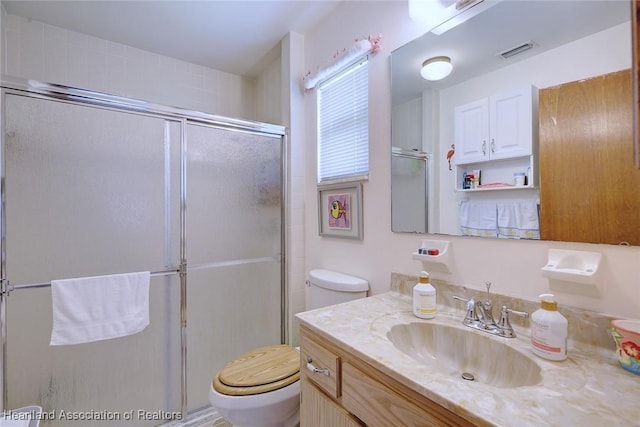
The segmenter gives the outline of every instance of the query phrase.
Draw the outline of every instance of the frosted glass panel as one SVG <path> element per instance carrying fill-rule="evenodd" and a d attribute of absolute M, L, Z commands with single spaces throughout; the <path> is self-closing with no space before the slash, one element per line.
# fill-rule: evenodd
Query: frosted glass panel
<path fill-rule="evenodd" d="M 281 139 L 259 135 L 194 125 L 187 126 L 187 258 L 190 266 L 218 265 L 214 267 L 189 269 L 188 278 L 188 393 L 190 410 L 208 405 L 208 392 L 213 375 L 227 363 L 248 350 L 281 342 L 281 264 L 279 260 L 281 252 L 282 152 Z"/>
<path fill-rule="evenodd" d="M 180 123 L 153 117 L 41 99 L 6 94 L 5 124 L 7 272 L 9 281 L 15 285 L 50 281 L 54 279 L 172 268 L 179 266 L 180 140 Z M 180 411 L 180 352 L 179 281 L 177 276 L 160 276 L 152 279 L 150 290 L 150 326 L 134 336 L 71 346 L 49 347 L 52 319 L 51 288 L 17 289 L 7 299 L 7 350 L 8 408 L 37 404 L 56 414 L 56 419 L 40 425 L 65 427 L 70 422 L 60 418 L 60 411 L 108 411 L 121 415 L 133 409 L 133 419 L 119 425 L 156 425 L 159 421 L 141 419 L 136 411 Z M 87 426 L 114 425 L 114 420 L 80 422 Z"/>
<path fill-rule="evenodd" d="M 164 269 L 167 253 L 178 266 L 179 230 L 179 171 L 180 135 L 178 123 L 171 123 L 168 130 L 163 119 L 13 95 L 6 95 L 6 173 L 7 260 L 11 269 L 9 273 L 14 284 L 63 278 L 133 271 L 141 268 L 153 270 Z M 175 184 L 170 197 L 171 210 L 167 208 L 167 190 L 165 186 L 165 174 L 171 175 Z M 166 222 L 172 222 L 176 231 L 170 239 L 165 238 Z M 169 152 L 172 160 L 165 166 L 165 150 Z"/>
<path fill-rule="evenodd" d="M 195 265 L 226 260 L 275 256 L 280 255 L 282 169 L 281 139 L 271 137 L 193 125 L 189 125 L 187 129 L 188 141 L 187 186 L 188 209 L 187 222 L 187 255 L 190 265 Z"/>
<path fill-rule="evenodd" d="M 425 160 L 401 156 L 392 155 L 392 175 L 391 180 L 392 190 L 392 229 L 396 232 L 416 232 L 427 233 L 427 172 Z"/>
<path fill-rule="evenodd" d="M 6 94 L 5 99 L 5 139 L 4 156 L 6 183 L 6 272 L 11 285 L 47 282 L 56 279 L 138 271 L 176 269 L 180 263 L 181 142 L 183 121 L 59 101 Z M 191 124 L 186 129 L 187 202 L 186 245 L 189 270 L 187 288 L 188 320 L 187 401 L 189 412 L 209 405 L 208 390 L 214 373 L 233 358 L 253 348 L 281 342 L 282 230 L 282 138 Z M 170 413 L 181 409 L 180 283 L 177 275 L 153 277 L 150 289 L 151 325 L 140 333 L 128 337 L 71 346 L 48 346 L 52 325 L 51 288 L 16 289 L 7 298 L 7 352 L 8 408 L 37 404 L 58 417 L 40 424 L 44 427 L 69 425 L 69 421 L 59 418 L 61 411 L 88 414 L 104 411 L 115 417 L 131 413 L 133 419 L 82 420 L 82 426 L 122 425 L 153 426 L 169 420 L 141 419 L 139 411 Z"/>
<path fill-rule="evenodd" d="M 188 385 L 189 411 L 209 405 L 208 392 L 214 374 L 226 364 L 246 351 L 263 346 L 281 343 L 280 332 L 281 319 L 280 314 L 280 263 L 272 262 L 213 269 L 201 269 L 190 271 L 188 275 L 189 281 L 187 302 L 189 306 L 188 335 Z"/>

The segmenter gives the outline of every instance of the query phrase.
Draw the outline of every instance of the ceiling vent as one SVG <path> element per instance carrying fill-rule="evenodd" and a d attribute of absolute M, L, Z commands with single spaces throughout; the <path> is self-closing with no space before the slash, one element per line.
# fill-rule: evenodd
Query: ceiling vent
<path fill-rule="evenodd" d="M 507 59 L 511 57 L 529 50 L 535 47 L 536 45 L 532 40 L 525 42 L 511 48 L 505 50 L 496 55 L 500 55 L 503 59 Z"/>

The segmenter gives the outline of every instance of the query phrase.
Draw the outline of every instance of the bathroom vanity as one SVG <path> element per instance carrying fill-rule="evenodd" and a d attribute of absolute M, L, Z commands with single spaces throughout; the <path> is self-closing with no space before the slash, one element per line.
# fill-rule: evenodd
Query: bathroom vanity
<path fill-rule="evenodd" d="M 531 426 L 572 425 L 591 426 L 614 425 L 637 425 L 640 420 L 640 409 L 637 405 L 638 378 L 619 367 L 612 349 L 569 344 L 569 358 L 562 362 L 553 362 L 538 358 L 530 351 L 528 329 L 514 324 L 517 338 L 502 338 L 468 328 L 461 324 L 464 312 L 448 306 L 439 305 L 439 313 L 434 320 L 419 319 L 412 315 L 410 296 L 392 291 L 387 293 L 298 314 L 300 326 L 302 396 L 301 401 L 301 426 L 329 425 L 336 426 L 425 426 Z M 475 381 L 464 380 L 458 369 L 474 371 Z M 435 331 L 443 331 L 440 339 Z"/>
<path fill-rule="evenodd" d="M 337 342 L 323 337 L 310 329 L 301 327 L 301 376 L 302 380 L 301 395 L 301 426 L 327 425 L 347 427 L 352 426 L 428 425 L 441 426 L 473 426 L 474 424 L 457 415 L 376 368 L 355 354 L 340 348 Z M 319 368 L 315 365 L 326 366 L 331 368 Z"/>

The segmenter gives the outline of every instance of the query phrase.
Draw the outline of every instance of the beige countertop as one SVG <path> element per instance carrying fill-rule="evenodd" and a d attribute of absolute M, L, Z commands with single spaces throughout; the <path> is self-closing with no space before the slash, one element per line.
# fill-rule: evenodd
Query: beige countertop
<path fill-rule="evenodd" d="M 528 328 L 514 325 L 517 338 L 502 338 L 462 326 L 463 311 L 440 305 L 436 319 L 427 320 L 416 318 L 411 311 L 411 297 L 393 291 L 362 299 L 297 314 L 300 323 L 335 342 L 381 371 L 448 409 L 477 424 L 503 426 L 640 426 L 640 377 L 623 370 L 619 365 L 612 350 L 569 342 L 567 360 L 559 362 L 547 361 L 536 356 L 530 349 Z M 419 362 L 396 348 L 387 337 L 387 333 L 394 325 L 414 322 L 437 323 L 461 328 L 501 342 L 534 361 L 541 369 L 541 381 L 535 385 L 507 388 L 466 381 L 459 377 Z"/>

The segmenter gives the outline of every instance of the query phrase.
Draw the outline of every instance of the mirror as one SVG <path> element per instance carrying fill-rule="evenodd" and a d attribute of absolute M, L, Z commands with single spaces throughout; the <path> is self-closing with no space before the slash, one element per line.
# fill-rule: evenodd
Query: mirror
<path fill-rule="evenodd" d="M 510 188 L 506 191 L 462 192 L 461 168 L 455 166 L 461 155 L 459 147 L 448 157 L 455 140 L 454 108 L 482 99 L 531 86 L 541 89 L 631 68 L 631 7 L 628 1 L 569 0 L 545 1 L 515 1 L 503 0 L 465 22 L 439 35 L 428 32 L 391 53 L 392 99 L 392 231 L 460 235 L 460 207 L 470 200 L 516 202 L 521 200 L 536 202 L 540 200 L 540 184 L 536 154 L 515 168 L 527 175 L 527 186 Z M 436 56 L 449 56 L 454 69 L 449 76 L 437 82 L 424 81 L 419 72 L 424 60 Z M 499 54 L 528 43 L 533 47 L 505 59 Z M 538 129 L 535 121 L 534 135 Z"/>

